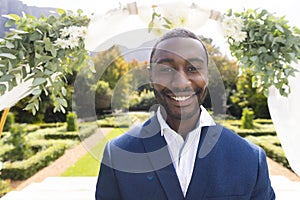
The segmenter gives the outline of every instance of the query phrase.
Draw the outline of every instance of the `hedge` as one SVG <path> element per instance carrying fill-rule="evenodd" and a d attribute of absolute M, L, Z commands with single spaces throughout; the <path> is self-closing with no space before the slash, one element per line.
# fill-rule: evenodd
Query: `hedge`
<path fill-rule="evenodd" d="M 13 149 L 15 147 L 13 145 L 3 144 L 1 144 L 0 153 L 0 157 L 6 153 L 7 152 Z"/>
<path fill-rule="evenodd" d="M 68 148 L 74 146 L 77 142 L 73 140 L 47 140 L 41 139 L 43 140 L 32 140 L 28 142 L 28 143 L 33 150 L 36 151 L 40 151 L 50 147 L 54 145 L 55 143 L 55 145 L 59 144 L 66 145 Z"/>
<path fill-rule="evenodd" d="M 241 129 L 240 126 L 240 121 L 238 120 L 227 120 L 225 121 L 220 121 L 221 124 L 227 128 L 233 131 L 243 137 L 250 136 L 248 135 L 257 136 L 265 136 L 270 135 L 275 136 L 276 134 L 276 132 L 272 124 L 267 123 L 269 122 L 264 123 L 260 123 L 260 121 L 256 121 L 255 119 L 254 126 L 256 128 L 252 129 Z"/>
<path fill-rule="evenodd" d="M 4 196 L 4 195 L 10 191 L 11 191 L 12 188 L 10 186 L 10 180 L 0 180 L 0 197 Z"/>
<path fill-rule="evenodd" d="M 45 139 L 65 139 L 78 140 L 86 138 L 93 134 L 97 128 L 97 126 L 94 126 L 89 125 L 85 126 L 81 126 L 79 131 L 74 131 L 70 132 L 64 131 L 50 131 L 43 134 Z"/>
<path fill-rule="evenodd" d="M 291 168 L 286 157 L 284 152 L 280 145 L 280 143 L 279 139 L 275 136 L 252 136 L 248 136 L 245 138 L 259 146 L 261 146 L 265 151 L 268 157 L 279 163 L 285 167 L 289 169 L 291 169 Z"/>
<path fill-rule="evenodd" d="M 60 127 L 66 124 L 62 122 L 57 122 L 55 123 L 43 123 L 38 125 L 41 129 L 50 128 L 55 128 Z"/>
<path fill-rule="evenodd" d="M 19 180 L 23 180 L 28 178 L 30 177 L 38 171 L 43 168 L 47 166 L 53 161 L 60 157 L 65 151 L 68 148 L 66 144 L 59 143 L 61 144 L 56 144 L 43 151 L 39 152 L 33 156 L 26 160 L 13 162 L 11 163 L 4 163 L 2 168 L 0 177 L 3 179 Z"/>

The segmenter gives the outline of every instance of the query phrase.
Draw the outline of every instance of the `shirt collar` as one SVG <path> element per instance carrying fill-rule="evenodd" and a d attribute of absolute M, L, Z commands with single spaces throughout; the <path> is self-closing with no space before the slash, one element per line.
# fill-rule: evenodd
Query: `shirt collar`
<path fill-rule="evenodd" d="M 201 114 L 196 126 L 196 128 L 199 128 L 207 126 L 212 126 L 216 125 L 215 121 L 213 119 L 206 109 L 201 105 L 200 107 L 201 111 Z M 164 130 L 171 130 L 175 132 L 175 131 L 171 129 L 162 116 L 160 106 L 157 111 L 157 118 L 161 128 L 161 136 L 164 136 Z"/>

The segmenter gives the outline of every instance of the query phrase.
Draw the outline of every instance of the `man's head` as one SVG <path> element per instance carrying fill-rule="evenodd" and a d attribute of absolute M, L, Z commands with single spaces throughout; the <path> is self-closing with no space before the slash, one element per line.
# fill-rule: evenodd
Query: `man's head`
<path fill-rule="evenodd" d="M 205 47 L 200 39 L 193 33 L 184 29 L 174 29 L 167 33 L 157 42 L 152 50 L 150 58 L 150 79 L 157 101 L 163 106 L 166 111 L 167 117 L 179 120 L 187 120 L 192 117 L 199 116 L 200 110 L 200 106 L 203 102 L 206 94 L 206 90 L 208 83 L 208 55 Z"/>

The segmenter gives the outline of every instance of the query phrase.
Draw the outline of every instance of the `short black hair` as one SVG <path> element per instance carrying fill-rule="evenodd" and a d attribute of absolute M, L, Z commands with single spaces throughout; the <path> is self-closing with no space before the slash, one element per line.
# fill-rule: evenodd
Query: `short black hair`
<path fill-rule="evenodd" d="M 207 67 L 208 65 L 208 53 L 206 48 L 202 40 L 197 35 L 190 31 L 186 29 L 182 28 L 174 28 L 166 33 L 160 37 L 153 47 L 151 51 L 150 58 L 150 67 L 151 69 L 152 61 L 153 57 L 158 45 L 159 44 L 163 41 L 172 38 L 177 38 L 175 37 L 186 38 L 190 38 L 198 40 L 202 45 L 204 49 L 206 55 L 207 63 Z"/>

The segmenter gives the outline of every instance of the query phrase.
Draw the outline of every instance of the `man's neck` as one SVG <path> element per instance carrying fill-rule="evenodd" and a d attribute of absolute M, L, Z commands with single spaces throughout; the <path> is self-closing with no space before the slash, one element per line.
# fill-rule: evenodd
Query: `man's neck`
<path fill-rule="evenodd" d="M 176 119 L 168 117 L 167 116 L 166 122 L 169 126 L 172 129 L 182 136 L 185 141 L 185 139 L 188 133 L 194 129 L 195 129 L 196 126 L 198 122 L 200 117 L 201 111 L 198 111 L 200 112 L 196 114 L 192 117 L 188 119 Z"/>

